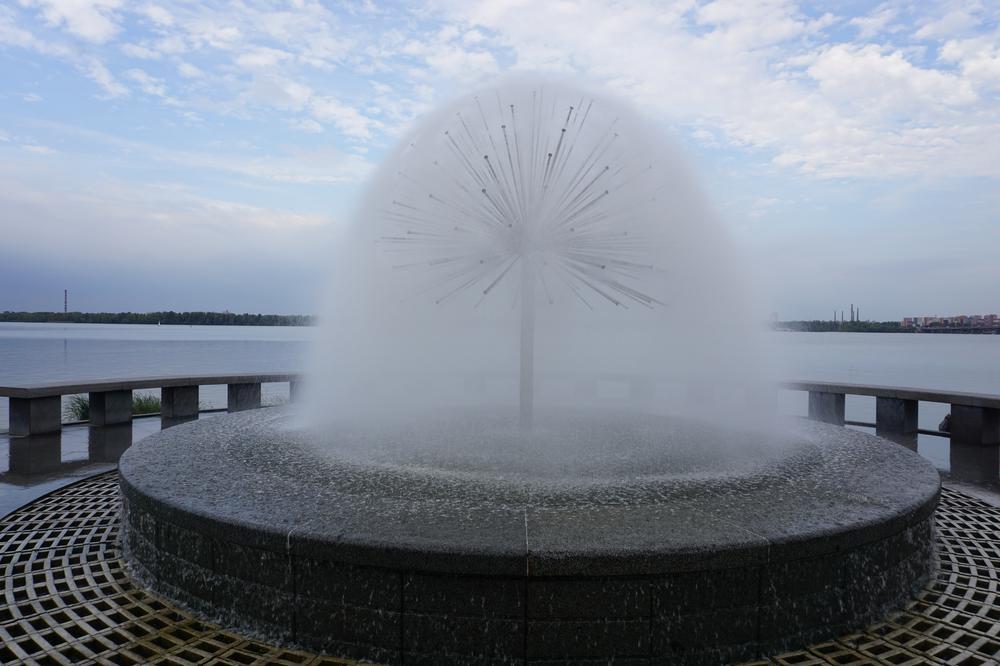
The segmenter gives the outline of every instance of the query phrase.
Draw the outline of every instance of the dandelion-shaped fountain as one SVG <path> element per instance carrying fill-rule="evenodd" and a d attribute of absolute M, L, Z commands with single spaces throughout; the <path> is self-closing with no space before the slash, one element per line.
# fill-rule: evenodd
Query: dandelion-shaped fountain
<path fill-rule="evenodd" d="M 535 312 L 538 284 L 551 304 L 553 280 L 565 285 L 587 308 L 594 308 L 588 296 L 623 308 L 632 303 L 649 308 L 662 303 L 635 284 L 655 266 L 642 263 L 648 239 L 629 230 L 636 203 L 628 197 L 654 197 L 656 172 L 652 164 L 629 169 L 631 163 L 622 159 L 616 118 L 592 119 L 593 99 L 585 98 L 567 108 L 545 97 L 545 89 L 531 91 L 530 104 L 518 112 L 516 103 L 505 104 L 495 91 L 496 111 L 488 118 L 479 96 L 474 97 L 475 117 L 466 119 L 460 110 L 452 127 L 442 131 L 446 151 L 431 158 L 417 176 L 400 172 L 399 196 L 384 213 L 395 233 L 380 238 L 388 251 L 410 255 L 411 261 L 393 266 L 399 271 L 425 271 L 430 279 L 423 290 L 433 294 L 435 304 L 443 304 L 469 290 L 477 297 L 476 307 L 512 274 L 520 277 L 516 290 L 520 300 L 519 418 L 522 429 L 530 429 L 533 416 Z"/>
<path fill-rule="evenodd" d="M 757 381 L 737 283 L 723 239 L 671 152 L 635 114 L 615 103 L 561 86 L 513 83 L 456 102 L 419 125 L 377 176 L 333 266 L 335 286 L 312 396 L 300 415 L 289 407 L 234 414 L 172 428 L 135 445 L 121 460 L 124 558 L 139 582 L 226 625 L 325 653 L 386 663 L 728 663 L 831 637 L 876 619 L 917 591 L 932 572 L 932 530 L 939 480 L 932 466 L 902 447 L 864 433 L 816 423 L 784 423 L 761 417 L 765 385 Z M 639 386 L 623 395 L 607 387 Z"/>

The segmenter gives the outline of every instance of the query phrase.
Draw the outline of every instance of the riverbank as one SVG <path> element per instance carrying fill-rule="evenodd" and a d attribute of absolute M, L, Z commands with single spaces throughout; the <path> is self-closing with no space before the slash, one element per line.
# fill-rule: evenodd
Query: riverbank
<path fill-rule="evenodd" d="M 873 333 L 909 333 L 916 331 L 911 328 L 903 328 L 898 321 L 875 322 L 869 321 L 852 321 L 844 322 L 825 320 L 792 320 L 772 322 L 772 328 L 777 331 L 796 332 L 850 332 Z"/>
<path fill-rule="evenodd" d="M 142 313 L 129 312 L 109 313 L 63 312 L 23 312 L 5 311 L 0 313 L 0 322 L 44 323 L 117 324 L 172 325 L 226 326 L 310 326 L 315 324 L 315 317 L 308 315 L 295 315 L 192 311 L 186 312 L 163 311 Z"/>

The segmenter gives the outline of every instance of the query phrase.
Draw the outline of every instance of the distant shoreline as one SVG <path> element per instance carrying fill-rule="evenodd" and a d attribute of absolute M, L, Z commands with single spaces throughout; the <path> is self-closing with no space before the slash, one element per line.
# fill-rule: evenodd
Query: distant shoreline
<path fill-rule="evenodd" d="M 843 322 L 827 320 L 789 320 L 787 321 L 775 321 L 771 323 L 771 328 L 776 331 L 797 332 L 862 332 L 893 333 L 911 333 L 916 331 L 911 328 L 903 328 L 899 321 L 885 321 L 881 322 L 865 321 L 851 321 Z"/>
<path fill-rule="evenodd" d="M 0 315 L 0 322 L 9 323 L 40 323 L 174 325 L 245 326 L 315 326 L 316 318 L 310 315 L 287 315 L 221 312 L 178 312 L 170 311 L 141 313 L 127 312 L 112 313 L 58 312 L 25 312 L 3 311 Z"/>
<path fill-rule="evenodd" d="M 889 321 L 885 322 L 837 322 L 826 320 L 795 320 L 771 322 L 771 329 L 778 332 L 844 332 L 867 333 L 942 334 L 988 335 L 995 334 L 1000 334 L 1000 328 L 980 326 L 947 327 L 943 326 L 909 327 L 902 326 L 900 322 Z"/>

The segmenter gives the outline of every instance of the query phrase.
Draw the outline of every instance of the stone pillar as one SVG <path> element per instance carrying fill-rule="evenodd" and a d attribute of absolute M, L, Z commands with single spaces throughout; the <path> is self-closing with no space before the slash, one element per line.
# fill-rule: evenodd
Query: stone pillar
<path fill-rule="evenodd" d="M 917 450 L 918 418 L 918 401 L 883 397 L 876 397 L 876 434 L 901 444 L 913 450 Z"/>
<path fill-rule="evenodd" d="M 133 398 L 131 390 L 118 390 L 116 391 L 94 392 L 89 393 L 89 420 L 93 426 L 108 426 L 130 422 L 132 418 L 132 408 Z"/>
<path fill-rule="evenodd" d="M 813 420 L 843 426 L 845 421 L 845 395 L 841 393 L 830 393 L 815 391 L 809 391 L 808 400 L 808 417 Z"/>
<path fill-rule="evenodd" d="M 199 413 L 199 385 L 165 387 L 161 388 L 161 429 L 165 429 L 188 421 L 197 420 Z"/>
<path fill-rule="evenodd" d="M 228 385 L 228 412 L 235 412 L 259 408 L 261 405 L 261 383 L 237 383 Z"/>
<path fill-rule="evenodd" d="M 952 404 L 951 409 L 950 430 L 951 438 L 950 455 L 952 476 L 957 479 L 975 482 L 996 482 L 1000 473 L 1000 410 L 988 408 Z"/>
<path fill-rule="evenodd" d="M 62 407 L 61 396 L 47 396 L 35 398 L 9 398 L 9 431 L 12 436 L 24 436 L 51 433 L 61 431 L 61 417 Z"/>

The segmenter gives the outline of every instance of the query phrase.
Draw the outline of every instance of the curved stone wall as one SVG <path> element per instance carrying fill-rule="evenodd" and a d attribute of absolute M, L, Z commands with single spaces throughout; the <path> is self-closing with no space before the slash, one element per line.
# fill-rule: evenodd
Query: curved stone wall
<path fill-rule="evenodd" d="M 285 422 L 282 409 L 225 416 L 174 428 L 136 444 L 121 460 L 124 555 L 133 573 L 142 583 L 227 625 L 314 650 L 384 663 L 608 663 L 720 663 L 749 658 L 837 635 L 875 620 L 913 595 L 932 574 L 933 513 L 940 488 L 935 469 L 905 448 L 856 431 L 810 423 L 801 424 L 805 446 L 775 474 L 749 481 L 685 484 L 642 480 L 643 494 L 623 502 L 606 488 L 577 502 L 570 494 L 536 501 L 485 503 L 480 492 L 469 502 L 421 476 L 355 465 L 319 464 Z"/>

